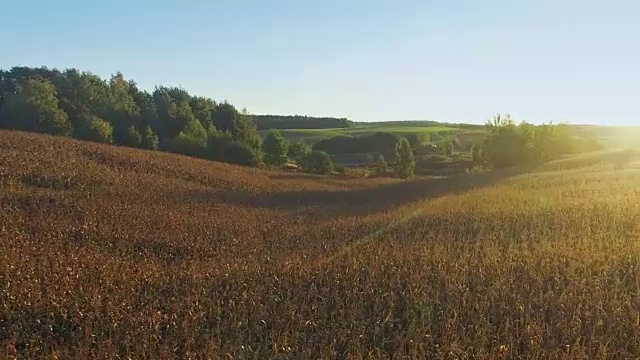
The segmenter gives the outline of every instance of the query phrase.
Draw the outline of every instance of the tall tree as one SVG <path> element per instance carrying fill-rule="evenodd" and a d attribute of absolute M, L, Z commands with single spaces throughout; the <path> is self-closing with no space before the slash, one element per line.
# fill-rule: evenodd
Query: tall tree
<path fill-rule="evenodd" d="M 111 77 L 109 82 L 110 92 L 110 102 L 108 112 L 104 118 L 110 121 L 114 129 L 114 143 L 122 145 L 137 146 L 139 145 L 131 143 L 132 139 L 138 141 L 138 137 L 132 138 L 130 128 L 139 116 L 139 109 L 136 104 L 133 97 L 130 92 L 129 85 L 120 72 Z"/>
<path fill-rule="evenodd" d="M 289 146 L 288 152 L 288 156 L 298 164 L 302 163 L 307 157 L 311 151 L 311 147 L 302 141 L 300 140 L 296 140 L 291 142 Z"/>
<path fill-rule="evenodd" d="M 214 100 L 204 97 L 197 96 L 193 96 L 189 98 L 189 103 L 192 110 L 194 116 L 205 128 L 209 128 L 212 123 L 212 117 L 216 104 Z"/>
<path fill-rule="evenodd" d="M 135 121 L 135 125 L 141 132 L 145 132 L 147 127 L 157 124 L 157 108 L 152 95 L 145 91 L 141 91 L 133 80 L 129 80 L 129 92 L 139 110 L 137 118 Z"/>
<path fill-rule="evenodd" d="M 18 130 L 38 132 L 64 136 L 71 136 L 73 131 L 72 126 L 66 113 L 59 108 L 59 104 L 54 85 L 47 80 L 33 79 L 26 79 L 17 85 L 16 92 L 12 94 L 7 95 L 0 111 L 0 127 Z"/>
<path fill-rule="evenodd" d="M 179 88 L 173 88 L 159 87 L 154 92 L 153 96 L 158 112 L 157 125 L 154 129 L 160 138 L 162 144 L 170 141 L 176 137 L 191 121 L 195 119 L 189 103 L 189 96 L 185 91 Z"/>
<path fill-rule="evenodd" d="M 273 129 L 269 131 L 263 144 L 264 154 L 264 160 L 267 165 L 272 165 L 279 166 L 285 164 L 287 160 L 287 154 L 289 145 L 288 142 L 281 134 L 278 130 Z"/>
<path fill-rule="evenodd" d="M 415 165 L 415 161 L 411 146 L 409 142 L 405 138 L 401 138 L 396 147 L 396 172 L 398 176 L 402 179 L 406 179 L 410 178 L 414 176 Z"/>
<path fill-rule="evenodd" d="M 235 107 L 227 102 L 223 102 L 216 105 L 212 115 L 213 124 L 218 130 L 231 133 L 232 135 L 236 135 L 238 132 L 238 127 L 239 113 Z"/>

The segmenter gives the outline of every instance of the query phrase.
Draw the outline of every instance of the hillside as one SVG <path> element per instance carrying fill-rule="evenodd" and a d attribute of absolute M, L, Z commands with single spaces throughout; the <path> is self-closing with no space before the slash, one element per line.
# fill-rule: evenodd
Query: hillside
<path fill-rule="evenodd" d="M 560 160 L 536 169 L 516 169 L 439 179 L 419 178 L 412 181 L 380 180 L 345 180 L 240 167 L 165 153 L 125 148 L 32 134 L 0 131 L 0 339 L 5 356 L 76 358 L 303 358 L 634 358 L 640 354 L 637 299 L 640 286 L 640 198 L 640 168 L 632 153 L 601 153 Z"/>

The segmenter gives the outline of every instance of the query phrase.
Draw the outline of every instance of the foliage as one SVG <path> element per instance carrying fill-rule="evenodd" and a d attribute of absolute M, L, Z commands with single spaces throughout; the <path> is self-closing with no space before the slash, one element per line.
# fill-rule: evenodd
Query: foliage
<path fill-rule="evenodd" d="M 109 144 L 113 142 L 113 128 L 109 123 L 95 116 L 87 115 L 86 119 L 77 125 L 74 132 L 74 137 L 78 139 Z"/>
<path fill-rule="evenodd" d="M 538 164 L 555 159 L 572 152 L 574 148 L 574 139 L 570 135 L 567 125 L 546 124 L 535 126 L 525 122 L 516 125 L 514 120 L 509 115 L 505 116 L 498 114 L 486 126 L 489 135 L 482 147 L 483 151 L 483 156 L 489 164 L 496 168 L 501 168 L 529 164 Z"/>
<path fill-rule="evenodd" d="M 412 148 L 415 150 L 419 149 L 422 145 L 429 143 L 431 140 L 431 132 L 421 131 L 419 132 L 409 133 L 404 135 L 404 136 L 409 142 Z"/>
<path fill-rule="evenodd" d="M 67 114 L 59 108 L 54 85 L 50 82 L 46 80 L 30 79 L 25 79 L 16 84 L 16 93 L 9 93 L 5 95 L 0 113 L 0 128 L 46 133 L 55 135 L 68 136 L 72 135 L 73 129 Z"/>
<path fill-rule="evenodd" d="M 270 130 L 263 144 L 264 154 L 264 160 L 267 165 L 271 165 L 280 166 L 286 163 L 288 150 L 289 145 L 287 140 L 283 138 L 279 131 L 275 130 Z"/>
<path fill-rule="evenodd" d="M 322 175 L 330 174 L 333 170 L 334 165 L 329 154 L 323 151 L 313 150 L 309 155 L 305 161 L 304 167 L 305 171 L 317 174 L 324 174 Z"/>
<path fill-rule="evenodd" d="M 219 131 L 214 128 L 210 128 L 208 133 L 207 144 L 207 153 L 206 157 L 212 160 L 224 161 L 226 157 L 226 149 L 229 144 L 233 141 L 232 135 L 228 132 Z"/>
<path fill-rule="evenodd" d="M 232 141 L 227 144 L 224 151 L 225 153 L 225 160 L 229 162 L 229 163 L 247 166 L 254 166 L 258 165 L 261 161 L 259 154 L 251 147 L 245 143 L 238 141 Z"/>
<path fill-rule="evenodd" d="M 178 135 L 177 137 L 167 144 L 167 149 L 173 152 L 186 155 L 198 157 L 203 157 L 207 146 L 208 138 L 207 132 L 200 122 L 193 118 Z"/>
<path fill-rule="evenodd" d="M 75 69 L 60 70 L 44 68 L 15 67 L 7 71 L 0 71 L 0 128 L 41 132 L 67 136 L 73 135 L 75 138 L 149 149 L 159 149 L 194 156 L 212 158 L 221 161 L 228 161 L 223 157 L 210 155 L 221 151 L 207 149 L 209 133 L 219 130 L 230 134 L 232 138 L 225 142 L 225 148 L 232 139 L 246 144 L 259 159 L 261 155 L 262 141 L 250 116 L 246 112 L 238 112 L 234 106 L 226 102 L 218 103 L 211 99 L 191 95 L 183 88 L 159 86 L 151 93 L 139 89 L 134 81 L 128 80 L 120 73 L 116 73 L 106 80 L 87 72 L 80 72 Z"/>
<path fill-rule="evenodd" d="M 141 135 L 141 148 L 151 150 L 158 150 L 159 146 L 159 138 L 154 132 L 151 126 L 147 125 Z"/>
<path fill-rule="evenodd" d="M 414 176 L 415 166 L 415 161 L 411 146 L 407 140 L 403 138 L 397 143 L 396 148 L 396 173 L 398 177 L 402 179 L 406 179 L 410 178 Z"/>
<path fill-rule="evenodd" d="M 289 158 L 290 158 L 296 162 L 299 163 L 303 162 L 305 158 L 309 155 L 311 151 L 311 147 L 304 142 L 299 140 L 295 140 L 289 144 L 288 153 Z"/>

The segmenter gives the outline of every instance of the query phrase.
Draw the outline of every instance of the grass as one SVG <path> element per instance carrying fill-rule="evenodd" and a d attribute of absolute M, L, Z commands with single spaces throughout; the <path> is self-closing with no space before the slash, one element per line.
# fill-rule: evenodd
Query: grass
<path fill-rule="evenodd" d="M 381 124 L 373 124 L 369 125 L 359 124 L 355 127 L 349 128 L 319 129 L 288 129 L 280 130 L 284 137 L 290 139 L 303 140 L 310 143 L 335 136 L 342 135 L 361 136 L 370 135 L 379 132 L 387 132 L 399 134 L 403 134 L 429 132 L 448 132 L 457 131 L 458 129 L 454 127 L 443 126 L 439 125 L 412 125 L 408 124 L 394 125 L 385 123 Z M 266 134 L 266 131 L 261 131 L 262 134 Z"/>
<path fill-rule="evenodd" d="M 0 357 L 56 358 L 352 358 L 488 358 L 576 359 L 637 358 L 640 353 L 640 244 L 640 173 L 637 162 L 616 168 L 608 160 L 617 154 L 607 153 L 560 161 L 525 172 L 519 169 L 450 178 L 421 178 L 406 182 L 390 180 L 345 180 L 251 169 L 158 153 L 98 145 L 29 134 L 0 132 L 0 343 Z"/>

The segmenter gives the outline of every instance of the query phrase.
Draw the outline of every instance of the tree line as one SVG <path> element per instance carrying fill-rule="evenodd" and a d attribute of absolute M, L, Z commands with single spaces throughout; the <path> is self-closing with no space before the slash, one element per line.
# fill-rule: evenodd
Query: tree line
<path fill-rule="evenodd" d="M 345 118 L 319 117 L 314 117 L 298 115 L 253 115 L 253 119 L 256 125 L 258 130 L 281 129 L 316 129 L 339 128 L 347 128 L 352 127 L 356 124 L 354 122 Z"/>
<path fill-rule="evenodd" d="M 157 86 L 152 93 L 140 89 L 134 81 L 125 79 L 120 72 L 105 80 L 89 72 L 82 72 L 75 69 L 60 70 L 45 68 L 15 67 L 8 70 L 0 70 L 0 128 L 43 133 L 102 143 L 154 150 L 159 150 L 248 166 L 279 164 L 283 162 L 282 155 L 274 154 L 283 144 L 276 134 L 271 134 L 264 143 L 251 116 L 244 110 L 240 111 L 228 102 L 217 102 L 210 98 L 192 95 L 182 88 Z M 326 153 L 313 150 L 303 143 L 287 144 L 284 148 L 284 159 L 290 154 L 306 171 L 326 173 L 331 171 L 330 158 Z"/>
<path fill-rule="evenodd" d="M 488 135 L 484 142 L 474 145 L 471 150 L 473 164 L 480 167 L 503 168 L 524 165 L 533 165 L 557 159 L 565 155 L 600 150 L 604 147 L 593 137 L 585 137 L 579 138 L 572 135 L 569 125 L 548 123 L 540 125 L 535 125 L 525 122 L 516 123 L 510 115 L 505 116 L 498 114 L 484 125 Z"/>

